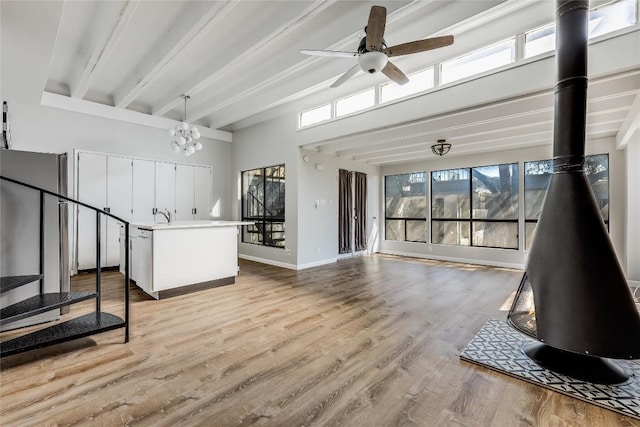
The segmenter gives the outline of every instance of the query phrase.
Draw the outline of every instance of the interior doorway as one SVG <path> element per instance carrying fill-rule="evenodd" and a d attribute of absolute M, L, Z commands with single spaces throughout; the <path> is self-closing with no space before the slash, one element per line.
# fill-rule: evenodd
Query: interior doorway
<path fill-rule="evenodd" d="M 367 209 L 367 175 L 361 172 L 357 172 L 339 169 L 339 223 L 338 232 L 339 256 L 344 257 L 364 253 L 367 248 L 367 227 L 366 223 Z"/>

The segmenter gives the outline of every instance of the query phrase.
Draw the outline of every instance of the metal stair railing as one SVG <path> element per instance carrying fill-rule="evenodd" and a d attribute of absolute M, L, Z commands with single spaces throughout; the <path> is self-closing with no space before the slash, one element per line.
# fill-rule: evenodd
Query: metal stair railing
<path fill-rule="evenodd" d="M 100 314 L 101 310 L 101 265 L 100 261 L 101 257 L 100 249 L 101 237 L 101 218 L 105 215 L 124 225 L 125 235 L 125 242 L 129 241 L 130 226 L 129 222 L 111 213 L 87 204 L 57 193 L 29 184 L 8 177 L 0 176 L 0 180 L 15 184 L 39 192 L 39 255 L 40 295 L 44 294 L 44 269 L 45 265 L 44 244 L 45 226 L 44 228 L 45 210 L 45 195 L 52 196 L 65 201 L 78 205 L 96 212 L 96 313 Z M 125 328 L 125 343 L 129 341 L 130 295 L 129 296 L 130 279 L 129 244 L 124 245 L 125 250 L 124 305 L 124 321 L 122 326 L 116 326 Z M 61 339 L 53 343 L 53 344 L 67 340 Z"/>

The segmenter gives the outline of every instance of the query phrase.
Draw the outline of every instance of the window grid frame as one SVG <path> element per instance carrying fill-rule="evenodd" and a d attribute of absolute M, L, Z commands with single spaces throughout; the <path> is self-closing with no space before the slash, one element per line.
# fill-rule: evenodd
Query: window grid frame
<path fill-rule="evenodd" d="M 423 174 L 424 180 L 425 192 L 424 196 L 426 201 L 427 193 L 426 171 L 420 171 L 418 172 L 410 172 L 397 174 L 387 175 L 384 176 L 384 201 L 385 199 L 384 208 L 384 219 L 385 223 L 384 234 L 384 240 L 392 241 L 416 243 L 428 243 L 428 232 L 429 228 L 428 217 L 428 212 L 425 212 L 425 217 L 403 217 L 387 216 L 387 207 L 386 203 L 387 197 L 387 177 L 417 174 Z M 425 221 L 425 241 L 413 240 L 406 240 L 407 232 L 407 221 Z M 404 240 L 387 239 L 387 228 L 386 224 L 388 220 L 393 221 L 402 221 L 403 225 L 402 226 L 404 233 Z"/>
<path fill-rule="evenodd" d="M 249 216 L 247 212 L 247 200 L 245 196 L 248 190 L 245 186 L 245 180 L 244 175 L 248 172 L 260 170 L 263 176 L 262 189 L 264 197 L 266 197 L 267 169 L 282 168 L 284 172 L 284 178 L 282 178 L 285 184 L 285 198 L 286 196 L 286 170 L 285 163 L 249 169 L 241 171 L 241 221 L 254 222 L 253 227 L 262 222 L 263 227 L 263 231 L 258 233 L 262 235 L 262 242 L 256 242 L 246 241 L 244 232 L 241 233 L 241 242 L 247 244 L 276 248 L 277 249 L 286 249 L 286 201 L 282 217 L 272 217 L 266 215 L 267 207 L 264 200 L 259 202 L 263 205 L 263 214 L 259 217 Z M 267 243 L 266 234 L 267 223 L 272 228 L 274 224 L 282 224 L 283 228 L 284 238 L 282 246 Z M 243 227 L 251 227 L 246 225 Z"/>
<path fill-rule="evenodd" d="M 429 243 L 435 245 L 476 247 L 509 250 L 519 250 L 520 246 L 520 221 L 519 217 L 506 219 L 488 218 L 474 218 L 473 213 L 473 170 L 477 168 L 505 165 L 516 165 L 519 174 L 519 162 L 504 163 L 489 165 L 482 165 L 470 167 L 458 168 L 454 168 L 457 170 L 468 170 L 468 177 L 469 218 L 459 218 L 433 217 L 433 174 L 444 170 L 432 170 L 430 176 L 431 176 L 430 203 L 431 206 L 429 223 L 431 232 L 429 235 Z M 516 224 L 516 247 L 511 247 L 489 246 L 485 245 L 475 244 L 473 235 L 474 225 L 478 223 L 507 223 Z M 468 223 L 469 229 L 469 245 L 464 245 L 433 242 L 433 221 Z M 519 211 L 520 200 L 518 188 L 518 207 L 515 211 Z"/>
<path fill-rule="evenodd" d="M 523 248 L 524 252 L 528 252 L 531 248 L 527 246 L 527 237 L 526 224 L 536 224 L 539 222 L 539 218 L 533 219 L 526 217 L 526 197 L 523 198 L 524 220 L 524 232 L 525 236 Z M 607 194 L 610 200 L 610 155 L 609 153 L 601 153 L 597 154 L 585 155 L 585 162 L 587 157 L 603 156 L 607 156 Z M 541 159 L 537 160 L 523 161 L 523 186 L 524 184 L 523 192 L 526 192 L 526 179 L 527 177 L 525 163 L 530 163 L 546 161 L 550 161 L 552 159 Z M 602 218 L 608 232 L 610 232 L 610 211 L 607 219 Z"/>

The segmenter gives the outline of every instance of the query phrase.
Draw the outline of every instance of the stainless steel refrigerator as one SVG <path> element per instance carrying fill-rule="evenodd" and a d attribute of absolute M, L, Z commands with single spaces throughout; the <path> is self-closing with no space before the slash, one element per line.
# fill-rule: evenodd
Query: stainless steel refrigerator
<path fill-rule="evenodd" d="M 39 274 L 39 192 L 2 180 L 0 190 L 1 194 L 0 205 L 0 276 L 11 276 Z M 44 292 L 68 292 L 70 287 L 68 208 L 65 201 L 52 196 L 45 196 L 44 247 Z M 67 155 L 1 149 L 0 154 L 0 175 L 24 182 L 66 196 L 68 176 Z M 3 293 L 0 299 L 0 306 L 5 307 L 39 293 L 39 281 Z M 6 330 L 59 319 L 61 313 L 58 309 L 14 323 L 8 324 Z M 1 331 L 6 329 L 0 326 Z"/>

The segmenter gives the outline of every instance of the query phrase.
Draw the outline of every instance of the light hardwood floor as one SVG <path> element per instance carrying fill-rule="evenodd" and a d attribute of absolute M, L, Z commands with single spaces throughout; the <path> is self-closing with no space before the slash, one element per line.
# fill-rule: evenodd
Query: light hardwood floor
<path fill-rule="evenodd" d="M 505 319 L 505 304 L 520 283 L 521 271 L 375 255 L 342 260 L 334 264 L 298 272 L 241 260 L 236 284 L 157 301 L 132 286 L 131 342 L 122 345 L 122 330 L 2 360 L 1 372 L 0 425 L 5 426 L 53 425 L 218 426 L 398 426 L 640 426 L 635 420 L 459 360 L 458 355 L 488 318 Z M 115 290 L 122 280 L 118 272 L 103 273 L 106 306 L 117 305 L 121 296 Z M 73 289 L 86 288 L 94 277 L 84 274 L 73 278 Z M 73 307 L 72 315 L 90 307 Z"/>

